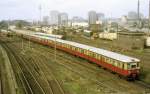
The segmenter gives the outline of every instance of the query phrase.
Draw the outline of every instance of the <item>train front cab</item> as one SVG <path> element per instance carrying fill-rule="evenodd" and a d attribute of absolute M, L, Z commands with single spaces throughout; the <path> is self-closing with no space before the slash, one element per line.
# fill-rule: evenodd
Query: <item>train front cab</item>
<path fill-rule="evenodd" d="M 139 78 L 140 68 L 139 63 L 141 62 L 130 62 L 132 63 L 127 63 L 128 75 L 128 79 L 131 80 L 129 79 L 134 80 Z"/>

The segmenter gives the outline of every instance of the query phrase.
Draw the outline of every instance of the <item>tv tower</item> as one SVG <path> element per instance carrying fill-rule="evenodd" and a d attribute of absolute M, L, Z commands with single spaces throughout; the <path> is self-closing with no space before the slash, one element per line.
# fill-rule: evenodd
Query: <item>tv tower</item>
<path fill-rule="evenodd" d="M 150 0 L 149 1 L 149 29 L 150 27 Z"/>
<path fill-rule="evenodd" d="M 140 21 L 140 1 L 138 0 L 138 5 L 137 10 L 137 14 L 138 18 L 137 16 L 138 26 L 139 29 Z"/>

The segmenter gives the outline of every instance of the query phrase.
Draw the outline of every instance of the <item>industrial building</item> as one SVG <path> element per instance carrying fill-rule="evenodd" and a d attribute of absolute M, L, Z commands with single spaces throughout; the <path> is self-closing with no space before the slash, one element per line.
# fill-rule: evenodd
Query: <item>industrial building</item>
<path fill-rule="evenodd" d="M 68 26 L 68 14 L 66 13 L 60 13 L 58 18 L 58 22 L 59 26 Z"/>
<path fill-rule="evenodd" d="M 53 25 L 58 25 L 58 19 L 59 21 L 58 15 L 59 17 L 59 12 L 54 10 L 55 11 L 51 11 L 50 14 L 50 24 Z"/>
<path fill-rule="evenodd" d="M 91 11 L 88 13 L 88 17 L 89 25 L 94 24 L 96 24 L 97 18 L 97 13 L 95 11 Z"/>
<path fill-rule="evenodd" d="M 117 43 L 117 45 L 116 46 L 127 50 L 138 49 L 144 49 L 145 41 L 144 36 L 146 35 L 144 33 L 140 32 L 118 32 L 117 37 L 118 37 L 116 41 Z"/>

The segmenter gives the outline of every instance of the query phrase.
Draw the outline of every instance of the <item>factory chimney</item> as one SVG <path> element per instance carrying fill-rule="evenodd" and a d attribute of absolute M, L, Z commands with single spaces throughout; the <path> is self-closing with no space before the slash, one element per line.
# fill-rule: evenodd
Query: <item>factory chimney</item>
<path fill-rule="evenodd" d="M 137 11 L 137 15 L 138 17 L 137 16 L 138 27 L 139 29 L 140 23 L 140 1 L 138 0 L 138 4 Z"/>

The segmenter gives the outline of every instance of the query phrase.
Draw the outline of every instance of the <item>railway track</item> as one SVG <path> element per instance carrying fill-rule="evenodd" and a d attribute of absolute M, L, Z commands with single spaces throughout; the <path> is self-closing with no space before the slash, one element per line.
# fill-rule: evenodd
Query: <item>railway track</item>
<path fill-rule="evenodd" d="M 3 94 L 2 89 L 2 78 L 1 75 L 2 77 L 1 72 L 1 63 L 0 66 L 0 94 Z"/>
<path fill-rule="evenodd" d="M 149 94 L 150 92 L 150 84 L 148 84 L 140 80 L 136 80 L 134 83 L 144 87 L 147 89 L 149 89 Z"/>
<path fill-rule="evenodd" d="M 38 84 L 40 87 L 38 88 L 42 89 L 42 93 L 39 93 L 40 94 L 65 94 L 61 86 L 57 80 L 48 69 L 44 64 L 45 63 L 41 64 L 42 61 L 39 61 L 41 62 L 37 61 L 39 59 L 35 59 L 37 60 L 35 61 L 34 60 L 32 57 L 28 58 L 25 57 L 20 55 L 21 58 L 19 59 L 19 57 L 18 57 L 15 55 L 14 55 L 16 58 L 22 61 L 19 62 L 25 62 L 24 63 L 26 64 L 22 65 L 24 64 L 22 63 L 23 64 L 19 66 L 23 67 L 23 66 L 27 69 L 25 70 L 32 71 L 28 73 L 32 74 L 30 76 L 34 77 L 33 79 L 35 79 L 35 77 L 32 75 L 37 74 L 39 74 L 40 76 L 42 73 L 42 77 L 46 82 L 49 86 L 49 88 L 46 87 L 49 92 L 46 91 L 46 88 L 45 90 L 41 88 L 45 86 L 44 85 L 42 86 L 39 85 L 41 84 Z M 48 79 L 47 79 L 45 74 L 46 74 L 50 75 L 53 79 L 52 80 Z M 13 46 L 15 47 L 10 47 L 14 49 L 12 50 L 15 50 L 15 52 L 20 53 L 16 50 L 20 50 L 15 48 L 17 47 Z M 31 93 L 27 93 L 30 94 L 38 94 L 38 93 L 34 93 L 34 91 Z M 8 52 L 12 52 L 14 54 L 16 54 L 15 53 L 11 51 Z M 26 62 L 30 61 L 30 64 Z M 40 71 L 40 74 L 39 73 L 39 70 L 41 70 L 43 71 Z M 35 63 L 36 62 L 38 62 L 38 63 L 39 64 Z M 29 77 L 27 76 L 25 75 L 25 77 Z M 39 82 L 35 80 L 37 84 L 37 82 Z M 31 90 L 33 89 L 31 86 Z M 25 74 L 27 74 L 26 72 Z M 44 69 L 41 69 L 42 68 Z M 44 92 L 45 91 L 47 92 Z"/>
<path fill-rule="evenodd" d="M 45 92 L 37 80 L 37 76 L 36 78 L 28 67 L 27 65 L 26 67 L 25 61 L 21 58 L 16 55 L 17 54 L 13 52 L 15 51 L 13 51 L 8 47 L 9 46 L 5 44 L 5 45 L 2 46 L 6 49 L 6 52 L 7 50 L 8 54 L 12 54 L 16 60 L 17 61 L 14 66 L 18 66 L 19 70 L 20 68 L 21 76 L 23 77 L 18 76 L 20 79 L 17 80 L 20 81 L 23 85 L 19 87 L 24 88 L 24 93 L 27 94 L 46 94 Z M 17 79 L 17 74 L 16 77 Z M 15 68 L 14 70 L 16 70 Z"/>
<path fill-rule="evenodd" d="M 52 72 L 47 66 L 44 61 L 44 59 L 40 60 L 42 59 L 38 58 L 40 57 L 37 53 L 36 55 L 37 56 L 35 57 L 40 59 L 37 59 L 33 58 L 33 53 L 32 56 L 30 54 L 30 58 L 28 58 L 22 57 L 25 58 L 27 61 L 28 59 L 31 65 L 32 62 L 33 67 L 34 65 L 35 70 L 41 70 L 40 73 L 41 71 L 44 78 L 47 82 L 51 88 L 51 91 L 55 93 L 53 94 L 64 94 L 63 88 L 61 86 L 55 77 Z M 46 76 L 48 75 L 51 79 L 48 79 Z M 42 61 L 42 65 L 41 63 Z M 37 72 L 38 74 L 38 71 Z"/>
<path fill-rule="evenodd" d="M 46 71 L 45 72 L 45 74 L 52 75 L 50 76 L 54 79 L 50 81 L 48 81 L 51 85 L 52 89 L 53 87 L 53 92 L 57 92 L 54 94 L 65 94 L 63 89 L 60 83 L 56 78 L 52 72 L 53 71 L 49 68 L 48 67 L 46 63 L 41 64 L 40 62 L 47 62 L 45 60 L 41 61 L 41 58 L 38 62 L 37 60 L 38 64 L 38 65 L 42 65 L 42 70 Z M 34 57 L 39 57 L 37 55 Z M 57 88 L 56 89 L 56 87 L 57 87 Z"/>
<path fill-rule="evenodd" d="M 22 88 L 25 94 L 33 94 L 33 92 L 26 77 L 24 71 L 20 66 L 18 63 L 17 59 L 12 52 L 8 47 L 6 44 L 2 44 L 3 48 L 4 47 L 8 54 L 11 61 L 12 62 L 14 63 L 11 63 L 14 71 L 15 72 L 15 76 L 17 79 L 19 86 L 20 87 Z M 17 69 L 18 71 L 19 72 L 16 71 Z M 26 84 L 26 88 L 25 86 Z"/>

